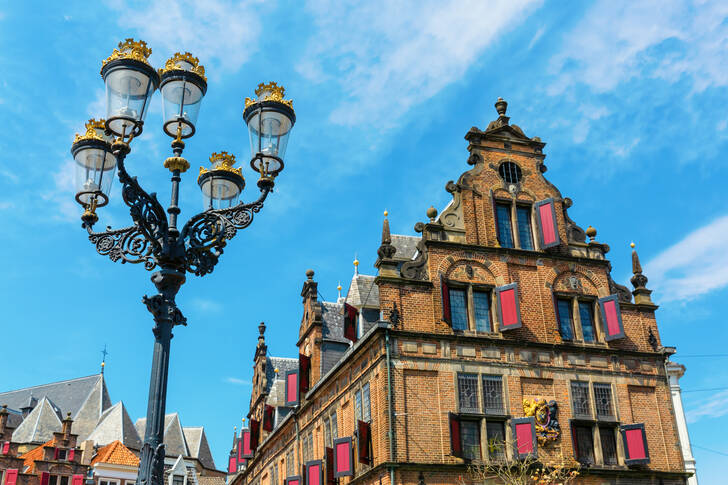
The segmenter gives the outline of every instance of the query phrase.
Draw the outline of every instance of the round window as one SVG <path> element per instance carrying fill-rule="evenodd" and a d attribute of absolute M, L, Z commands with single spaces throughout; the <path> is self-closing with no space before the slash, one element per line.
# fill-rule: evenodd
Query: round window
<path fill-rule="evenodd" d="M 505 162 L 500 165 L 499 170 L 500 175 L 506 183 L 519 183 L 522 176 L 522 172 L 520 167 L 516 164 L 512 162 Z"/>

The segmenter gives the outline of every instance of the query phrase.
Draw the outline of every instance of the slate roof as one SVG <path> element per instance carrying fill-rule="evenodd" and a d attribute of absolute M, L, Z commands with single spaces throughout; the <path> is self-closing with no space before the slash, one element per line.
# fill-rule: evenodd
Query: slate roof
<path fill-rule="evenodd" d="M 164 429 L 164 443 L 166 447 L 166 456 L 190 456 L 180 422 L 178 413 L 165 414 Z M 135 427 L 142 441 L 144 438 L 146 423 L 146 418 L 141 418 L 136 421 Z"/>
<path fill-rule="evenodd" d="M 349 340 L 344 338 L 344 332 L 343 328 L 344 324 L 343 303 L 320 302 L 323 322 L 322 337 L 325 339 L 333 340 L 344 343 L 349 343 Z M 377 292 L 377 299 L 378 297 L 378 290 Z"/>
<path fill-rule="evenodd" d="M 98 424 L 89 435 L 87 439 L 93 440 L 97 445 L 104 446 L 116 441 L 120 441 L 124 445 L 140 451 L 142 446 L 142 442 L 138 433 L 122 401 L 120 401 L 105 411 L 99 420 Z M 75 422 L 74 424 L 74 433 L 75 431 Z"/>
<path fill-rule="evenodd" d="M 215 469 L 215 465 L 204 430 L 204 427 L 183 427 L 183 431 L 189 450 L 190 456 L 198 459 L 202 465 L 208 468 Z"/>
<path fill-rule="evenodd" d="M 140 459 L 120 441 L 117 440 L 99 449 L 91 461 L 91 465 L 94 465 L 98 463 L 105 463 L 138 467 Z"/>
<path fill-rule="evenodd" d="M 198 476 L 198 481 L 199 485 L 225 485 L 226 482 L 224 477 L 220 476 Z"/>
<path fill-rule="evenodd" d="M 52 439 L 54 432 L 60 432 L 62 427 L 61 418 L 61 411 L 48 397 L 44 396 L 35 407 L 31 413 L 27 416 L 14 432 L 12 437 L 13 441 L 20 443 L 42 443 Z"/>
<path fill-rule="evenodd" d="M 96 374 L 90 376 L 67 380 L 0 393 L 0 404 L 7 404 L 10 409 L 19 410 L 28 404 L 32 397 L 38 400 L 46 396 L 59 407 L 64 416 L 70 411 L 74 422 L 79 411 L 84 405 L 93 391 L 98 390 L 98 398 L 101 404 L 102 411 L 109 407 L 111 403 L 102 374 Z"/>
<path fill-rule="evenodd" d="M 47 446 L 55 446 L 55 439 L 52 439 L 37 447 L 30 450 L 24 454 L 19 457 L 24 459 L 24 466 L 28 468 L 23 473 L 33 473 L 35 468 L 35 460 L 42 460 L 44 456 L 44 448 Z"/>
<path fill-rule="evenodd" d="M 375 284 L 375 277 L 369 275 L 355 274 L 352 278 L 350 286 L 346 298 L 346 303 L 358 308 L 367 307 L 372 307 L 379 308 L 379 292 L 378 285 Z"/>
<path fill-rule="evenodd" d="M 284 378 L 286 371 L 293 370 L 297 370 L 299 365 L 298 358 L 266 357 L 266 392 L 270 392 L 270 391 L 275 379 L 275 368 L 279 369 L 279 376 L 281 380 Z"/>
<path fill-rule="evenodd" d="M 414 259 L 417 250 L 416 245 L 422 238 L 418 236 L 411 236 L 391 234 L 392 244 L 396 249 L 393 259 L 400 261 L 408 261 Z"/>

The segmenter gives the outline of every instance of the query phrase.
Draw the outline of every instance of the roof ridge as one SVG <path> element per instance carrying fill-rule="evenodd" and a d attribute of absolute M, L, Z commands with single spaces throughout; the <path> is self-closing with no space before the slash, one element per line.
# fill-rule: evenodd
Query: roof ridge
<path fill-rule="evenodd" d="M 25 387 L 25 388 L 18 389 L 2 392 L 0 392 L 0 395 L 30 390 L 37 388 L 46 386 L 54 384 L 58 384 L 76 381 L 90 378 L 91 377 L 98 376 L 103 377 L 103 374 L 94 374 L 87 376 L 64 380 L 51 382 L 34 386 Z"/>

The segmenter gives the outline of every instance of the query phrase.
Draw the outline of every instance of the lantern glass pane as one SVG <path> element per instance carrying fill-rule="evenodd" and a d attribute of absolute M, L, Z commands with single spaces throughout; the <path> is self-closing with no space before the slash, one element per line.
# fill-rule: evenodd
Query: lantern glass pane
<path fill-rule="evenodd" d="M 149 102 L 155 88 L 152 79 L 148 73 L 125 66 L 119 66 L 108 73 L 105 78 L 107 109 L 107 119 L 118 117 L 124 117 L 136 121 L 144 121 Z M 110 127 L 114 132 L 121 133 L 124 127 L 127 134 L 133 127 L 133 123 L 127 120 L 110 120 Z"/>
<path fill-rule="evenodd" d="M 221 209 L 231 207 L 237 204 L 238 199 L 241 190 L 239 186 L 229 179 L 221 177 L 217 177 L 213 175 L 205 179 L 201 185 L 201 189 L 203 197 L 204 209 Z"/>
<path fill-rule="evenodd" d="M 284 158 L 289 134 L 292 127 L 292 121 L 286 114 L 266 108 L 262 108 L 262 111 L 257 111 L 249 118 L 248 123 L 251 147 L 251 157 L 259 153 L 266 155 Z"/>
<path fill-rule="evenodd" d="M 182 118 L 192 126 L 196 125 L 199 113 L 203 93 L 200 87 L 190 81 L 181 79 L 165 82 L 161 89 L 163 100 L 163 115 L 165 123 Z M 181 136 L 188 136 L 192 131 L 192 127 L 183 123 L 182 127 Z M 176 132 L 177 125 L 172 125 L 167 129 L 171 132 Z"/>
<path fill-rule="evenodd" d="M 77 192 L 95 191 L 99 190 L 108 197 L 109 196 L 116 169 L 116 158 L 109 152 L 101 148 L 93 147 L 88 147 L 77 152 L 75 156 L 75 184 Z M 80 197 L 83 203 L 88 204 L 91 198 L 91 194 L 86 194 Z"/>

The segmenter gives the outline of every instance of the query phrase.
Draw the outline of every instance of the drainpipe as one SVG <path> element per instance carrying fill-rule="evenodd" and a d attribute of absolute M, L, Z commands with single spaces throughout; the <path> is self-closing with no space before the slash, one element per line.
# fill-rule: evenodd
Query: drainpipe
<path fill-rule="evenodd" d="M 390 485 L 394 485 L 394 468 L 393 464 L 395 460 L 394 451 L 394 440 L 395 438 L 393 428 L 394 415 L 392 405 L 392 388 L 391 371 L 390 348 L 390 342 L 389 329 L 385 329 L 386 353 L 387 377 L 388 406 L 389 420 L 389 436 L 390 480 Z"/>

